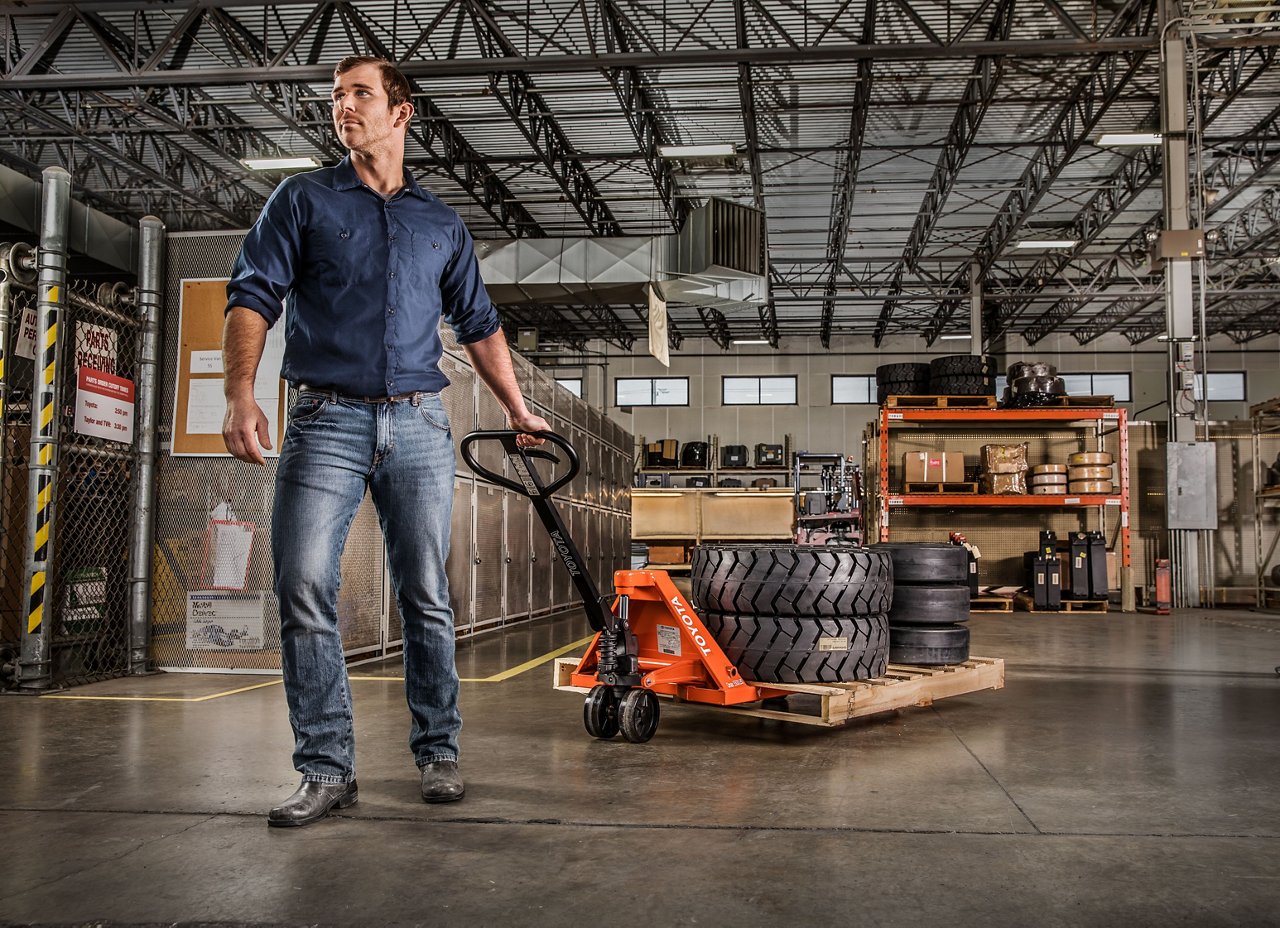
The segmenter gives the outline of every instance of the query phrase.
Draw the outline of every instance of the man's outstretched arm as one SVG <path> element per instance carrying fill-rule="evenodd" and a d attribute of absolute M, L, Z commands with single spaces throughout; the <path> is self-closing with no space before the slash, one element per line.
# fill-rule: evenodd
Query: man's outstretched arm
<path fill-rule="evenodd" d="M 268 325 L 266 319 L 257 312 L 242 306 L 234 306 L 226 313 L 223 336 L 224 391 L 227 407 L 223 425 L 223 436 L 227 449 L 235 458 L 249 463 L 266 464 L 260 448 L 272 449 L 268 420 L 254 397 L 255 377 L 264 349 Z"/>

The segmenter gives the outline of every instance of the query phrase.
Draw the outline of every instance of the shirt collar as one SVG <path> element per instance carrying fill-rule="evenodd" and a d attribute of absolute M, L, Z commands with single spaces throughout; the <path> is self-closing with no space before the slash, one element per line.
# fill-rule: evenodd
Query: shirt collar
<path fill-rule="evenodd" d="M 338 192 L 361 187 L 363 183 L 355 171 L 351 161 L 351 157 L 349 153 L 338 164 L 335 168 L 333 187 Z M 425 201 L 429 198 L 406 167 L 404 172 L 406 191 Z"/>

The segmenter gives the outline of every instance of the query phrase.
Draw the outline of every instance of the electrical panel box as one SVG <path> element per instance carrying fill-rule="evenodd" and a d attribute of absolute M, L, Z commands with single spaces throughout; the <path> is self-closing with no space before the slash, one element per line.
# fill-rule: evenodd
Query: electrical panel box
<path fill-rule="evenodd" d="M 1165 259 L 1199 258 L 1204 256 L 1204 233 L 1202 229 L 1191 229 L 1189 230 L 1161 230 L 1158 242 L 1158 257 Z"/>
<path fill-rule="evenodd" d="M 1216 447 L 1213 442 L 1169 442 L 1166 446 L 1167 476 L 1167 527 L 1171 530 L 1216 530 L 1218 526 L 1218 513 Z"/>

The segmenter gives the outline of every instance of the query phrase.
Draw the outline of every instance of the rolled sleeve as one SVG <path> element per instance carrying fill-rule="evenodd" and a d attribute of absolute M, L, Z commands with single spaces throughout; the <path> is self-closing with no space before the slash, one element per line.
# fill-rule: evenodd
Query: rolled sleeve
<path fill-rule="evenodd" d="M 257 312 L 272 326 L 282 313 L 286 297 L 293 286 L 301 248 L 301 224 L 290 178 L 286 179 L 271 195 L 254 225 L 247 235 L 237 256 L 227 288 L 228 299 L 225 312 L 236 306 L 242 306 Z"/>
<path fill-rule="evenodd" d="M 457 342 L 462 345 L 475 343 L 491 336 L 501 328 L 501 321 L 482 280 L 471 235 L 459 218 L 456 226 L 458 242 L 454 255 L 441 280 L 442 307 L 444 316 L 453 329 Z"/>

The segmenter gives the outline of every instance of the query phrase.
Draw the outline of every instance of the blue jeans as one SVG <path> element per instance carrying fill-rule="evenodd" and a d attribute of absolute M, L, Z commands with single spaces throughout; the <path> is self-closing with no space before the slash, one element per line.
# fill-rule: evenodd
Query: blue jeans
<path fill-rule="evenodd" d="M 405 685 L 412 720 L 410 747 L 419 766 L 438 760 L 457 760 L 460 722 L 453 625 L 445 567 L 449 546 L 455 463 L 448 419 L 439 395 L 422 393 L 391 403 L 363 403 L 323 392 L 302 392 L 292 408 L 278 466 L 272 523 L 275 587 L 280 606 L 283 678 L 295 740 L 294 764 L 305 780 L 344 784 L 355 777 L 352 703 L 337 615 L 341 554 L 352 521 L 367 489 L 371 492 L 385 538 L 390 572 L 403 626 Z"/>

